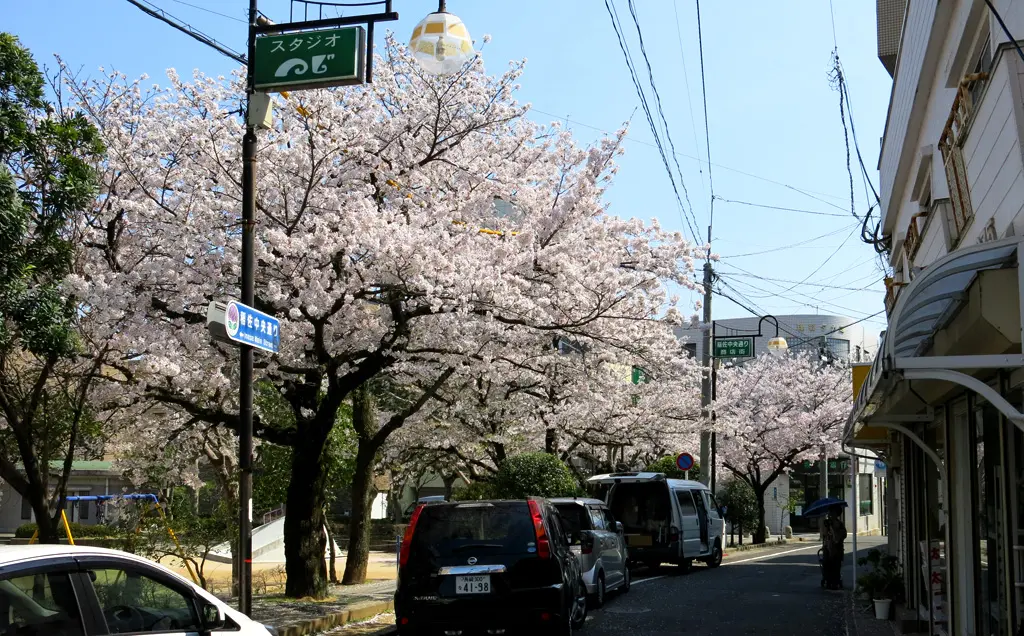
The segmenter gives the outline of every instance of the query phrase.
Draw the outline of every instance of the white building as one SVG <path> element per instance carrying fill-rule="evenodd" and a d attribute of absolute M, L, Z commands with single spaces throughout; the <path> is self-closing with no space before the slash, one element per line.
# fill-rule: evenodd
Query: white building
<path fill-rule="evenodd" d="M 778 321 L 778 334 L 786 339 L 791 352 L 807 351 L 817 353 L 826 353 L 835 359 L 854 364 L 870 361 L 876 353 L 878 340 L 857 318 L 833 315 L 804 314 L 800 315 L 781 315 L 773 318 L 748 317 L 716 320 L 713 333 L 720 338 L 762 335 L 754 338 L 754 355 L 767 354 L 767 341 L 776 335 L 775 319 Z M 848 456 L 829 460 L 833 467 L 828 477 L 828 495 L 846 499 L 849 504 L 846 513 L 846 525 L 851 532 L 854 524 L 853 513 L 857 512 L 856 526 L 859 534 L 879 534 L 883 531 L 885 471 L 877 469 L 873 459 L 858 461 L 858 501 L 854 502 Z M 815 463 L 774 481 L 765 492 L 766 525 L 772 535 L 781 535 L 787 525 L 798 531 L 817 527 L 808 520 L 802 519 L 799 513 L 805 505 L 825 495 L 820 492 L 820 463 Z M 677 329 L 677 334 L 690 354 L 700 358 L 703 352 L 702 333 L 700 329 Z M 728 477 L 719 471 L 718 484 Z M 790 502 L 791 490 L 799 500 Z M 873 456 L 871 451 L 861 450 L 862 455 Z M 798 489 L 803 491 L 803 497 L 798 496 Z"/>
<path fill-rule="evenodd" d="M 1024 416 L 1019 409 L 1024 399 L 1021 260 L 1024 231 L 1024 60 L 1015 38 L 1024 37 L 1024 1 L 1004 0 L 956 0 L 934 1 L 878 0 L 879 57 L 894 77 L 879 165 L 882 226 L 894 275 L 887 283 L 888 330 L 845 430 L 847 443 L 883 453 L 890 468 L 889 548 L 901 560 L 907 601 L 898 615 L 905 628 L 922 633 L 968 635 L 1019 634 L 1024 620 Z"/>
<path fill-rule="evenodd" d="M 775 317 L 778 321 L 780 335 L 786 339 L 791 351 L 818 351 L 824 346 L 838 359 L 848 362 L 871 361 L 877 348 L 877 337 L 865 328 L 865 323 L 845 316 L 808 314 L 804 315 L 782 315 Z M 754 338 L 755 356 L 767 352 L 767 341 L 776 335 L 775 322 L 770 318 L 745 317 L 715 320 L 714 331 L 717 336 L 745 336 L 756 335 L 760 328 L 761 338 Z M 684 347 L 693 355 L 700 358 L 703 354 L 701 329 L 678 329 L 675 334 L 684 341 Z"/>

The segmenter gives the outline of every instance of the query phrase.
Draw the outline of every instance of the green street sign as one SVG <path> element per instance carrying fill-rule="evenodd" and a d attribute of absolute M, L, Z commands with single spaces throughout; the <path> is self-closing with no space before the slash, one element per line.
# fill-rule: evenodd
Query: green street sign
<path fill-rule="evenodd" d="M 256 90 L 274 92 L 363 83 L 365 76 L 365 53 L 366 41 L 364 28 L 359 25 L 334 29 L 262 36 L 257 38 L 255 55 L 254 80 Z"/>
<path fill-rule="evenodd" d="M 713 357 L 718 358 L 738 358 L 753 357 L 753 336 L 743 336 L 741 337 L 716 337 L 714 340 Z"/>

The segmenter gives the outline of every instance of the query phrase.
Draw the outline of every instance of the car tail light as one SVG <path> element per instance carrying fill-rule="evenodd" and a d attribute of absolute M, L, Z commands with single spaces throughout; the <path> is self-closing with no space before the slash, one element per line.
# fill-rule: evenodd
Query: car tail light
<path fill-rule="evenodd" d="M 540 506 L 536 500 L 529 500 L 528 503 L 534 526 L 537 543 L 537 553 L 540 558 L 545 559 L 550 558 L 550 544 L 547 535 Z"/>
<path fill-rule="evenodd" d="M 588 533 L 584 533 L 581 537 L 581 550 L 582 554 L 591 554 L 593 551 L 595 540 L 593 535 Z"/>
<path fill-rule="evenodd" d="M 674 542 L 678 541 L 680 536 L 679 529 L 674 526 L 670 528 L 669 537 L 670 542 Z"/>
<path fill-rule="evenodd" d="M 421 504 L 415 510 L 411 516 L 409 524 L 405 530 L 401 546 L 399 558 L 400 568 L 406 565 L 409 558 L 411 543 L 416 525 L 419 517 L 425 505 Z"/>

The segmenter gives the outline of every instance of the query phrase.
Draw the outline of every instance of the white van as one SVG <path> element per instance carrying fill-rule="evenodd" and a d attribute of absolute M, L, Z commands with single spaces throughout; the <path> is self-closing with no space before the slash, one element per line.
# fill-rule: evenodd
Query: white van
<path fill-rule="evenodd" d="M 710 489 L 698 481 L 669 479 L 662 473 L 630 472 L 599 475 L 590 478 L 588 482 L 609 486 L 606 502 L 614 517 L 623 524 L 631 563 L 652 567 L 665 563 L 673 563 L 688 569 L 694 560 L 701 560 L 711 567 L 717 567 L 722 562 L 725 528 L 724 517 Z"/>

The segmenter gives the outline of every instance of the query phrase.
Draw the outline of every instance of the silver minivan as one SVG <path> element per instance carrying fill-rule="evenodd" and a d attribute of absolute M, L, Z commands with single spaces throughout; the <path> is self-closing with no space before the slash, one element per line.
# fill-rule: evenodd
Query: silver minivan
<path fill-rule="evenodd" d="M 571 548 L 579 560 L 589 596 L 597 607 L 603 605 L 607 592 L 615 590 L 628 591 L 630 587 L 630 574 L 628 566 L 628 555 L 622 523 L 617 522 L 604 502 L 598 499 L 576 498 L 556 498 L 550 500 L 558 511 L 571 543 Z"/>
<path fill-rule="evenodd" d="M 668 479 L 663 473 L 631 472 L 592 476 L 588 482 L 608 486 L 606 501 L 609 509 L 624 526 L 624 534 L 632 563 L 654 567 L 664 563 L 673 563 L 688 569 L 694 560 L 701 560 L 711 567 L 717 567 L 722 562 L 725 525 L 724 516 L 709 488 L 700 482 L 688 480 Z"/>

